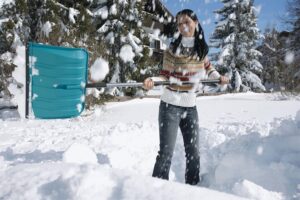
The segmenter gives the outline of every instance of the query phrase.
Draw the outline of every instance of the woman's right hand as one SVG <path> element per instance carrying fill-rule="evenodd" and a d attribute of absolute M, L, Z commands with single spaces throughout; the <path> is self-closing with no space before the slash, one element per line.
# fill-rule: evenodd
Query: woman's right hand
<path fill-rule="evenodd" d="M 154 81 L 149 77 L 150 78 L 146 78 L 143 83 L 143 88 L 147 90 L 151 90 L 154 86 Z"/>

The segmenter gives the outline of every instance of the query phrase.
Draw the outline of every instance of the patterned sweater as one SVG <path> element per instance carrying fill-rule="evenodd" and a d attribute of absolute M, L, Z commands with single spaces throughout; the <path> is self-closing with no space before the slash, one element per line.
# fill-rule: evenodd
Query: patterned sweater
<path fill-rule="evenodd" d="M 167 103 L 174 105 L 185 107 L 191 107 L 195 106 L 196 102 L 196 93 L 199 86 L 198 81 L 205 78 L 212 79 L 216 79 L 220 78 L 220 75 L 214 68 L 207 57 L 202 60 L 200 60 L 193 56 L 189 55 L 193 47 L 194 43 L 194 38 L 187 38 L 183 37 L 180 47 L 179 46 L 178 51 L 175 55 L 170 49 L 164 52 L 163 67 L 160 73 L 160 77 L 152 77 L 152 81 L 165 80 L 169 80 L 177 84 L 172 85 L 165 87 L 162 95 L 161 96 L 161 100 Z M 181 85 L 180 82 L 185 81 L 195 82 L 195 84 L 187 85 Z"/>

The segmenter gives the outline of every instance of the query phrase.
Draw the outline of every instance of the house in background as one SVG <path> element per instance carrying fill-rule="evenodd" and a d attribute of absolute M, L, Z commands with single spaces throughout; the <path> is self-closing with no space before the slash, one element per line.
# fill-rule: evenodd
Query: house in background
<path fill-rule="evenodd" d="M 153 51 L 154 56 L 160 56 L 165 49 L 166 49 L 170 42 L 170 38 L 173 37 L 174 32 L 176 31 L 176 25 L 174 22 L 174 17 L 170 11 L 166 8 L 160 0 L 148 0 L 145 2 L 144 9 L 144 15 L 145 15 L 143 23 L 143 28 L 149 35 L 151 40 L 149 46 Z"/>

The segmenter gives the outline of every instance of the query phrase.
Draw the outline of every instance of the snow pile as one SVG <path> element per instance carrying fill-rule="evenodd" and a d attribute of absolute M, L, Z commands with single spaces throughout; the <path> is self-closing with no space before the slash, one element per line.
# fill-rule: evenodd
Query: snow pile
<path fill-rule="evenodd" d="M 101 58 L 97 58 L 92 66 L 91 65 L 90 71 L 91 79 L 96 82 L 101 81 L 104 79 L 109 72 L 109 65 L 107 61 Z"/>
<path fill-rule="evenodd" d="M 215 96 L 201 97 L 197 99 L 200 127 L 201 183 L 197 186 L 184 185 L 185 159 L 184 147 L 180 131 L 178 135 L 170 173 L 170 180 L 166 181 L 151 177 L 152 172 L 159 145 L 158 123 L 157 123 L 159 99 L 144 98 L 125 102 L 109 103 L 105 106 L 95 108 L 95 112 L 84 113 L 79 117 L 71 119 L 51 120 L 37 120 L 3 121 L 0 127 L 0 199 L 159 199 L 194 199 L 239 199 L 246 198 L 260 200 L 299 199 L 300 167 L 299 153 L 300 129 L 300 101 L 286 98 L 282 99 L 270 94 L 264 94 L 245 93 Z M 232 193 L 230 195 L 220 192 Z"/>
<path fill-rule="evenodd" d="M 183 184 L 169 182 L 162 180 L 149 177 L 144 177 L 137 174 L 133 174 L 118 170 L 112 170 L 104 165 L 73 165 L 61 163 L 53 163 L 51 164 L 34 164 L 29 167 L 24 165 L 9 170 L 4 174 L 0 175 L 1 180 L 8 180 L 4 182 L 0 182 L 1 191 L 0 196 L 9 199 L 19 199 L 22 195 L 22 199 L 92 199 L 117 199 L 132 200 L 149 199 L 162 200 L 169 199 L 180 200 L 185 199 L 187 194 L 191 200 L 195 200 L 200 198 L 203 200 L 242 200 L 242 198 L 227 194 L 206 189 L 183 185 Z M 22 194 L 20 194 L 16 191 L 22 191 Z"/>
<path fill-rule="evenodd" d="M 240 196 L 241 196 L 256 200 L 283 200 L 284 198 L 281 193 L 273 192 L 268 191 L 261 187 L 247 180 L 244 180 L 240 182 L 235 184 L 233 190 L 233 192 Z"/>
<path fill-rule="evenodd" d="M 213 174 L 213 177 L 209 180 L 211 184 L 218 188 L 224 188 L 226 192 L 233 190 L 235 194 L 252 199 L 257 199 L 261 200 L 266 199 L 285 199 L 284 194 L 296 194 L 298 190 L 297 186 L 300 180 L 300 169 L 299 165 L 300 161 L 299 155 L 300 151 L 300 147 L 299 143 L 300 139 L 300 121 L 299 119 L 300 111 L 298 111 L 296 119 L 284 120 L 278 124 L 276 121 L 271 124 L 271 127 L 278 127 L 269 131 L 269 135 L 264 137 L 266 134 L 258 130 L 236 138 L 226 142 L 226 138 L 221 145 L 211 149 L 207 160 L 214 160 L 215 164 L 210 167 L 208 174 Z M 245 181 L 240 182 L 241 178 Z M 288 199 L 292 198 L 289 195 Z"/>

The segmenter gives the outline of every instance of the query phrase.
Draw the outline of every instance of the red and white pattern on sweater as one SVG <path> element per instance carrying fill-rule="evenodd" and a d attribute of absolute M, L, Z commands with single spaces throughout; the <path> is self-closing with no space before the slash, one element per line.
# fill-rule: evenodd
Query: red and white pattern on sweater
<path fill-rule="evenodd" d="M 171 51 L 166 51 L 164 54 L 163 64 L 163 68 L 160 72 L 160 75 L 165 77 L 168 79 L 171 77 L 178 79 L 181 81 L 190 81 L 190 78 L 194 76 L 199 72 L 205 69 L 206 73 L 207 74 L 214 70 L 208 58 L 206 56 L 204 60 L 199 61 L 199 60 L 184 56 L 177 56 L 170 52 Z"/>

